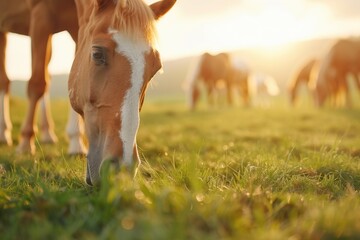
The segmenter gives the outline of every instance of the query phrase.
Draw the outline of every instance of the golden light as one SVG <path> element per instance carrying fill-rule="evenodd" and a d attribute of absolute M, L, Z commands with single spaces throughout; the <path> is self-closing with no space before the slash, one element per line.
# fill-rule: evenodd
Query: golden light
<path fill-rule="evenodd" d="M 307 4 L 302 0 L 285 1 L 283 0 L 256 0 L 249 1 L 244 5 L 240 5 L 226 12 L 209 14 L 205 17 L 191 18 L 183 18 L 187 15 L 172 16 L 177 19 L 181 18 L 174 30 L 174 25 L 165 22 L 164 29 L 160 28 L 164 34 L 160 36 L 161 42 L 168 51 L 164 53 L 171 53 L 173 55 L 190 55 L 199 54 L 206 51 L 214 52 L 229 51 L 236 49 L 252 47 L 259 47 L 272 49 L 281 48 L 282 45 L 290 42 L 314 38 L 318 36 L 319 29 L 325 30 L 324 25 L 328 25 L 326 21 L 329 17 L 329 13 L 324 5 L 315 3 Z M 181 42 L 181 46 L 173 47 L 174 37 Z"/>
<path fill-rule="evenodd" d="M 311 9 L 310 14 L 305 17 L 296 8 L 295 2 L 287 4 L 270 2 L 272 3 L 266 5 L 264 1 L 264 6 L 253 11 L 228 14 L 227 16 L 223 16 L 216 24 L 216 16 L 213 20 L 219 32 L 218 37 L 227 42 L 230 48 L 235 46 L 262 47 L 270 47 L 279 45 L 293 41 L 311 38 L 314 34 L 321 18 L 321 15 L 325 14 L 324 9 Z M 221 39 L 218 40 L 220 43 Z"/>

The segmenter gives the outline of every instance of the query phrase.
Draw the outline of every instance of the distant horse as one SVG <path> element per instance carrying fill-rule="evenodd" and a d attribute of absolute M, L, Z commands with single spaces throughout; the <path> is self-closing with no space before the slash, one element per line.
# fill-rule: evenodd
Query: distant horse
<path fill-rule="evenodd" d="M 76 8 L 73 0 L 0 0 L 0 142 L 10 145 L 12 144 L 11 129 L 12 126 L 9 111 L 9 92 L 10 82 L 5 70 L 5 64 L 6 34 L 10 32 L 30 36 L 31 40 L 32 56 L 32 74 L 29 81 L 27 93 L 28 93 L 29 105 L 27 113 L 21 129 L 21 136 L 17 151 L 34 153 L 35 149 L 34 138 L 35 128 L 34 119 L 38 101 L 44 96 L 41 106 L 43 111 L 42 115 L 42 124 L 41 128 L 44 142 L 56 142 L 56 137 L 53 131 L 53 123 L 50 112 L 47 94 L 47 86 L 50 79 L 48 71 L 48 66 L 51 56 L 51 37 L 55 33 L 67 30 L 76 42 L 78 29 Z M 68 133 L 70 137 L 70 142 L 69 153 L 83 153 L 85 150 L 81 141 L 81 130 L 76 122 L 78 117 L 73 113 L 69 113 L 71 117 L 68 126 Z"/>
<path fill-rule="evenodd" d="M 252 97 L 253 101 L 253 105 L 263 107 L 269 107 L 271 103 L 271 98 L 276 96 L 280 94 L 280 89 L 277 83 L 274 78 L 266 74 L 254 72 L 249 75 L 249 91 Z"/>
<path fill-rule="evenodd" d="M 306 64 L 302 66 L 290 83 L 288 88 L 290 97 L 290 104 L 295 105 L 298 95 L 298 91 L 301 86 L 302 85 L 307 86 L 305 87 L 309 89 L 310 92 L 310 87 L 311 79 L 313 74 L 312 73 L 313 70 L 315 65 L 318 64 L 318 60 L 314 59 L 309 60 Z"/>
<path fill-rule="evenodd" d="M 344 104 L 351 107 L 351 101 L 349 93 L 349 86 L 347 80 L 347 75 L 352 73 L 355 78 L 356 84 L 360 91 L 360 82 L 359 78 L 360 68 L 360 40 L 350 39 L 343 39 L 336 42 L 322 61 L 319 68 L 317 77 L 313 85 L 316 105 L 321 107 L 328 98 L 335 105 L 339 106 Z"/>
<path fill-rule="evenodd" d="M 245 105 L 248 105 L 249 101 L 248 86 L 247 80 L 248 74 L 247 70 L 235 67 L 233 61 L 227 53 L 221 53 L 216 55 L 212 55 L 208 53 L 204 53 L 200 58 L 197 68 L 194 73 L 194 76 L 187 80 L 189 83 L 188 90 L 190 94 L 190 108 L 195 109 L 200 97 L 201 89 L 201 84 L 206 87 L 208 105 L 213 106 L 215 102 L 215 97 L 223 90 L 225 90 L 227 98 L 227 103 L 232 106 L 233 102 L 233 88 L 236 88 L 241 94 L 244 100 Z"/>
<path fill-rule="evenodd" d="M 135 168 L 135 162 L 140 163 L 136 140 L 140 120 L 139 115 L 144 99 L 147 86 L 154 75 L 161 67 L 161 63 L 159 54 L 155 47 L 155 21 L 171 9 L 177 0 L 166 0 L 155 2 L 149 6 L 141 0 L 75 0 L 78 12 L 79 22 L 79 37 L 74 61 L 70 72 L 68 88 L 71 105 L 84 119 L 85 129 L 89 144 L 89 151 L 87 157 L 87 165 L 86 182 L 91 185 L 99 181 L 101 167 L 106 161 L 129 168 Z"/>
<path fill-rule="evenodd" d="M 233 67 L 231 74 L 231 84 L 232 88 L 238 92 L 242 98 L 243 102 L 243 105 L 247 107 L 251 105 L 251 101 L 252 95 L 251 97 L 249 78 L 250 74 L 250 70 L 248 66 L 245 63 L 238 59 L 233 58 L 232 61 L 232 69 Z"/>

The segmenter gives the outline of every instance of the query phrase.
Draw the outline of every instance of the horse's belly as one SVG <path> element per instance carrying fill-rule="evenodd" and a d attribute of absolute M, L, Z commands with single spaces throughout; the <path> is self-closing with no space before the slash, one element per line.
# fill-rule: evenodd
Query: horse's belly
<path fill-rule="evenodd" d="M 11 0 L 13 1 L 5 0 L 0 0 L 0 31 L 5 32 L 11 32 L 25 35 L 29 35 L 30 15 L 29 8 L 24 0 Z"/>

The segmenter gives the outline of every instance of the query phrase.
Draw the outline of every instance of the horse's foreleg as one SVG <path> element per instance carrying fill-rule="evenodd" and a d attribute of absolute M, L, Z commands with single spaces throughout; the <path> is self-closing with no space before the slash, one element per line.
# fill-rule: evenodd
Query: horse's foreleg
<path fill-rule="evenodd" d="M 40 4 L 31 11 L 31 22 L 30 31 L 32 54 L 32 75 L 29 81 L 27 94 L 29 103 L 26 116 L 21 129 L 21 135 L 17 151 L 21 153 L 27 153 L 25 152 L 34 153 L 35 151 L 35 141 L 34 143 L 35 127 L 34 121 L 38 100 L 44 95 L 49 79 L 48 69 L 47 69 L 51 56 L 51 32 L 52 32 L 50 19 L 46 10 L 46 6 Z"/>
<path fill-rule="evenodd" d="M 199 87 L 197 83 L 194 83 L 190 90 L 189 89 L 190 93 L 190 108 L 191 110 L 195 110 L 195 109 L 200 97 L 200 91 Z"/>
<path fill-rule="evenodd" d="M 214 94 L 215 88 L 211 83 L 209 85 L 208 83 L 207 90 L 207 97 L 208 105 L 211 107 L 213 107 L 215 102 L 215 98 Z"/>
<path fill-rule="evenodd" d="M 69 138 L 69 143 L 68 154 L 72 155 L 81 154 L 85 154 L 87 153 L 87 149 L 84 144 L 83 140 L 84 132 L 84 128 L 83 121 L 78 113 L 77 113 L 70 107 L 69 112 L 69 116 L 66 130 Z"/>
<path fill-rule="evenodd" d="M 352 103 L 352 102 L 349 90 L 349 86 L 346 78 L 346 74 L 344 74 L 344 77 L 342 82 L 343 88 L 342 86 L 343 90 L 345 103 L 346 107 L 351 108 L 353 104 Z"/>
<path fill-rule="evenodd" d="M 250 105 L 250 96 L 249 89 L 247 81 L 246 83 L 242 84 L 243 85 L 239 84 L 238 88 L 243 100 L 243 104 L 245 107 L 249 107 Z"/>
<path fill-rule="evenodd" d="M 50 99 L 48 91 L 46 91 L 43 96 L 40 100 L 40 124 L 41 142 L 46 143 L 55 143 L 58 141 L 57 137 L 54 132 L 54 123 L 51 114 L 50 103 Z"/>
<path fill-rule="evenodd" d="M 12 141 L 11 132 L 12 126 L 10 118 L 9 107 L 9 88 L 10 82 L 7 76 L 5 69 L 5 60 L 6 38 L 6 33 L 0 31 L 0 143 L 4 143 L 8 145 L 12 145 Z"/>
<path fill-rule="evenodd" d="M 232 85 L 228 80 L 226 83 L 226 90 L 227 98 L 227 102 L 229 106 L 233 105 L 233 98 Z"/>
<path fill-rule="evenodd" d="M 84 134 L 84 125 L 83 120 L 78 113 L 77 113 L 73 110 L 71 106 L 69 106 L 69 112 L 68 121 L 67 125 L 66 130 L 69 140 L 68 154 L 73 155 L 81 154 L 85 154 L 87 153 L 87 149 L 85 145 L 83 140 Z M 78 34 L 78 29 L 79 28 L 75 27 L 68 30 L 72 38 L 75 42 L 77 42 Z"/>
<path fill-rule="evenodd" d="M 298 95 L 297 97 L 297 92 L 300 85 L 301 77 L 299 74 L 291 83 L 288 88 L 289 93 L 290 97 L 290 104 L 293 106 L 295 106 Z"/>
<path fill-rule="evenodd" d="M 360 73 L 356 73 L 358 74 L 354 74 L 355 83 L 359 91 L 360 91 L 360 75 L 359 77 Z"/>

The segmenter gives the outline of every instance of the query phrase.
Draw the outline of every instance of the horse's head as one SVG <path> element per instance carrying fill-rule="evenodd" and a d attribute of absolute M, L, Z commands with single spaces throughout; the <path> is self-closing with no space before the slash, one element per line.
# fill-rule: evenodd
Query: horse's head
<path fill-rule="evenodd" d="M 101 166 L 107 159 L 117 165 L 132 166 L 139 160 L 136 143 L 136 136 L 139 125 L 139 114 L 144 98 L 147 85 L 156 72 L 161 68 L 160 56 L 154 46 L 155 31 L 154 22 L 168 11 L 177 0 L 163 0 L 148 6 L 141 0 L 76 0 L 80 26 L 78 43 L 75 58 L 69 78 L 69 95 L 72 107 L 83 117 L 89 144 L 86 181 L 90 184 L 98 181 Z"/>

